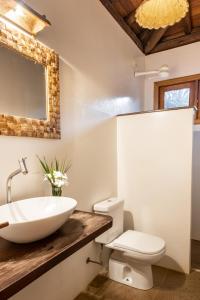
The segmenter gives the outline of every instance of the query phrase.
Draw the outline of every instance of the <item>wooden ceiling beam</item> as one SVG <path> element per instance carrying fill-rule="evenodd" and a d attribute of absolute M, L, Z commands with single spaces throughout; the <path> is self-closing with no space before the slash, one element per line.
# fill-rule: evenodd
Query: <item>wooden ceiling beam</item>
<path fill-rule="evenodd" d="M 150 37 L 152 33 L 152 31 L 148 29 L 143 29 L 139 36 L 140 40 L 142 41 L 143 45 L 146 45 L 148 40 L 149 40 Z"/>
<path fill-rule="evenodd" d="M 186 16 L 183 20 L 184 31 L 186 34 L 190 34 L 192 31 L 192 27 L 191 16 L 190 11 L 189 11 Z"/>
<path fill-rule="evenodd" d="M 109 1 L 111 0 L 100 0 L 100 1 L 103 5 L 110 13 L 122 28 L 129 36 L 135 43 L 142 52 L 144 52 L 144 48 L 142 43 L 135 33 L 125 21 L 119 14 L 115 8 L 113 7 L 111 2 Z"/>
<path fill-rule="evenodd" d="M 129 14 L 124 18 L 126 22 L 130 25 L 135 22 L 136 22 L 135 13 L 135 11 L 134 11 Z"/>
<path fill-rule="evenodd" d="M 156 46 L 159 42 L 166 32 L 168 28 L 167 26 L 166 28 L 162 28 L 157 30 L 154 30 L 150 36 L 150 38 L 148 40 L 144 49 L 145 54 L 149 54 Z"/>
<path fill-rule="evenodd" d="M 191 34 L 185 35 L 178 38 L 173 39 L 162 42 L 157 44 L 152 50 L 149 54 L 163 51 L 178 47 L 182 46 L 196 42 L 200 41 L 200 27 L 197 28 L 192 30 Z"/>
<path fill-rule="evenodd" d="M 191 0 L 188 0 L 189 4 L 189 8 L 188 12 L 186 16 L 183 20 L 183 25 L 185 34 L 191 34 L 192 30 L 192 19 L 191 15 L 192 17 L 191 6 Z"/>
<path fill-rule="evenodd" d="M 142 29 L 136 21 L 135 14 L 135 10 L 133 11 L 123 18 L 124 20 L 129 26 L 137 36 L 140 40 L 139 36 L 141 32 Z M 142 41 L 140 42 L 144 45 L 142 42 Z"/>

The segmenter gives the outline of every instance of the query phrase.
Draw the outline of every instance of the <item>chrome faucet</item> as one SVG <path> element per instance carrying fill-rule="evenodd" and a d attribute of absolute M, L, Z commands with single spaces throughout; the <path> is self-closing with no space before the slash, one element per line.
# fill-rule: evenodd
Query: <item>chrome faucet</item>
<path fill-rule="evenodd" d="M 12 202 L 11 199 L 11 186 L 12 178 L 17 175 L 21 173 L 24 175 L 28 174 L 28 170 L 26 164 L 26 160 L 27 158 L 26 157 L 19 160 L 19 167 L 20 165 L 19 169 L 18 169 L 10 174 L 7 180 L 6 190 L 7 196 L 7 203 L 11 203 Z"/>

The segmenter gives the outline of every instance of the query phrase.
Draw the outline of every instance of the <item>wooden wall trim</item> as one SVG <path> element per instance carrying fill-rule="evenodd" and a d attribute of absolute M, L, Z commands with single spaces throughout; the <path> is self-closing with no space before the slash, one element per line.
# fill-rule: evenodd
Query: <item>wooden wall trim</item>
<path fill-rule="evenodd" d="M 191 75 L 179 77 L 174 78 L 160 81 L 155 82 L 154 85 L 159 87 L 164 86 L 166 86 L 176 84 L 188 82 L 196 80 L 200 80 L 200 74 L 193 74 L 195 75 Z"/>

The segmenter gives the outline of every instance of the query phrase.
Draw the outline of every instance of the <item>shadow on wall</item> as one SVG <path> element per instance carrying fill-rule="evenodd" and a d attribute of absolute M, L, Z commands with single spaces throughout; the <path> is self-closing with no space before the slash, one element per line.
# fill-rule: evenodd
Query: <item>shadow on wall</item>
<path fill-rule="evenodd" d="M 135 229 L 134 228 L 134 221 L 132 213 L 129 211 L 124 211 L 124 231 L 131 230 Z"/>
<path fill-rule="evenodd" d="M 167 265 L 167 269 L 174 270 L 176 270 L 181 273 L 185 273 L 185 272 L 181 266 L 172 258 L 167 255 L 166 255 L 162 258 L 161 262 L 162 260 L 162 266 L 164 263 L 166 267 Z M 185 278 L 185 275 L 182 283 L 180 283 L 180 287 L 182 285 L 185 280 L 186 276 Z M 160 265 L 160 262 L 157 264 Z"/>
<path fill-rule="evenodd" d="M 192 158 L 193 162 L 192 169 L 192 239 L 199 240 L 200 240 L 200 217 L 199 219 L 200 211 L 200 203 L 199 199 L 200 191 L 200 183 L 199 185 L 200 172 L 200 131 L 194 131 L 193 136 L 193 154 Z"/>

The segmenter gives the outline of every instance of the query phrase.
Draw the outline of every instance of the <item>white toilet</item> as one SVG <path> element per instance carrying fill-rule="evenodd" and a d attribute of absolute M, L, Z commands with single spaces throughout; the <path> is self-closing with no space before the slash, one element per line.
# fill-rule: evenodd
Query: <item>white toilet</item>
<path fill-rule="evenodd" d="M 109 260 L 109 278 L 115 281 L 140 289 L 146 290 L 153 287 L 153 281 L 151 265 L 159 261 L 165 253 L 165 241 L 158 237 L 133 230 L 129 230 L 123 233 L 123 207 L 124 201 L 116 198 L 110 198 L 94 205 L 94 212 L 112 216 L 113 220 L 113 227 L 94 240 L 98 243 L 105 244 L 105 246 L 114 250 Z"/>

